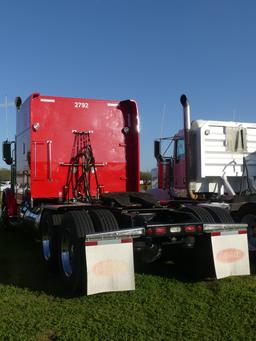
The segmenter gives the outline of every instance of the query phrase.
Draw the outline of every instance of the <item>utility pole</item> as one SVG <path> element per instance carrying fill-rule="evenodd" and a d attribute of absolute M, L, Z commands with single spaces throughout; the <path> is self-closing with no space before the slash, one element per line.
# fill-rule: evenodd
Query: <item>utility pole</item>
<path fill-rule="evenodd" d="M 15 106 L 14 102 L 8 102 L 7 96 L 5 96 L 5 100 L 4 103 L 0 103 L 0 108 L 5 108 L 5 113 L 6 127 L 6 131 L 7 139 L 9 139 L 8 123 L 8 107 L 13 107 Z"/>

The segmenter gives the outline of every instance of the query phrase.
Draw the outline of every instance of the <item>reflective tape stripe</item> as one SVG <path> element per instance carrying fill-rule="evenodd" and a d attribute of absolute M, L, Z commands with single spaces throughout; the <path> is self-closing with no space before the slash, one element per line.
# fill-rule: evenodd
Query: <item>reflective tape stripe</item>
<path fill-rule="evenodd" d="M 212 231 L 211 236 L 220 236 L 222 234 L 219 232 L 213 232 Z"/>
<path fill-rule="evenodd" d="M 237 233 L 242 234 L 247 234 L 247 230 L 241 230 Z"/>
<path fill-rule="evenodd" d="M 103 240 L 89 240 L 84 242 L 84 245 L 87 246 L 105 245 L 117 244 L 124 243 L 132 243 L 133 241 L 133 239 L 131 238 L 126 238 L 122 239 L 115 239 L 107 240 L 109 239 Z"/>
<path fill-rule="evenodd" d="M 228 235 L 243 234 L 247 234 L 247 230 L 239 230 L 235 231 L 224 231 L 212 232 L 210 233 L 212 237 L 213 236 Z"/>
<path fill-rule="evenodd" d="M 132 238 L 129 238 L 125 239 L 121 239 L 121 243 L 128 243 L 132 242 Z"/>
<path fill-rule="evenodd" d="M 94 246 L 98 244 L 98 242 L 96 241 L 86 241 L 84 244 L 87 246 Z"/>

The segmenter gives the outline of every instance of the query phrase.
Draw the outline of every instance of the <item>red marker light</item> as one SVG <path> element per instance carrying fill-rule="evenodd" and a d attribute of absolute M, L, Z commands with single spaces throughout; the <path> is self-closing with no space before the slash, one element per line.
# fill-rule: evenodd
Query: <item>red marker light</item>
<path fill-rule="evenodd" d="M 156 228 L 155 229 L 155 234 L 160 235 L 166 234 L 166 228 L 164 227 L 158 227 Z"/>
<path fill-rule="evenodd" d="M 203 226 L 200 225 L 196 226 L 197 233 L 198 232 L 202 232 L 203 228 Z"/>
<path fill-rule="evenodd" d="M 185 232 L 195 232 L 196 230 L 196 226 L 194 225 L 187 225 L 189 226 L 185 226 L 184 229 Z"/>
<path fill-rule="evenodd" d="M 155 235 L 162 235 L 166 234 L 167 231 L 166 227 L 151 227 L 153 228 L 148 228 L 146 232 L 146 233 L 148 236 Z"/>
<path fill-rule="evenodd" d="M 153 234 L 153 229 L 152 228 L 148 228 L 146 231 L 146 233 L 149 237 L 150 236 Z"/>

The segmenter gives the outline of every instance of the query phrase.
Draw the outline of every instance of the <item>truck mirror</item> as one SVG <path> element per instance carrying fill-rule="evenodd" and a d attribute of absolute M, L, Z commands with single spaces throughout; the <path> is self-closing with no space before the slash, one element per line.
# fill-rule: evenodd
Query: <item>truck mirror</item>
<path fill-rule="evenodd" d="M 7 141 L 4 141 L 3 144 L 3 152 L 2 150 L 3 156 L 3 160 L 7 165 L 11 165 L 13 161 L 11 154 L 12 154 L 11 147 L 11 142 Z"/>
<path fill-rule="evenodd" d="M 159 140 L 155 140 L 154 143 L 154 155 L 157 160 L 159 160 L 159 159 L 161 155 L 161 151 L 160 148 L 161 150 L 160 142 Z"/>
<path fill-rule="evenodd" d="M 22 103 L 22 101 L 21 97 L 17 96 L 15 99 L 15 104 L 17 111 L 19 111 L 21 107 Z"/>

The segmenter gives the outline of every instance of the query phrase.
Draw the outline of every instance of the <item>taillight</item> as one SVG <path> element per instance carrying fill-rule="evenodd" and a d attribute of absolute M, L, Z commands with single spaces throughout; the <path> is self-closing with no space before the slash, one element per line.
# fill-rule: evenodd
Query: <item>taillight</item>
<path fill-rule="evenodd" d="M 148 228 L 146 231 L 146 233 L 149 237 L 150 236 L 153 234 L 153 229 L 152 228 Z"/>
<path fill-rule="evenodd" d="M 196 226 L 197 233 L 198 232 L 202 232 L 203 230 L 203 226 L 201 225 L 200 225 Z"/>
<path fill-rule="evenodd" d="M 160 235 L 162 235 L 166 233 L 166 228 L 164 227 L 159 227 L 155 228 L 155 234 Z"/>
<path fill-rule="evenodd" d="M 154 228 L 149 228 L 146 230 L 146 234 L 149 236 L 154 235 L 162 235 L 166 234 L 167 230 L 166 227 L 152 227 Z"/>
<path fill-rule="evenodd" d="M 196 232 L 196 226 L 194 225 L 189 225 L 184 227 L 184 232 L 190 232 L 188 233 L 195 232 Z"/>

